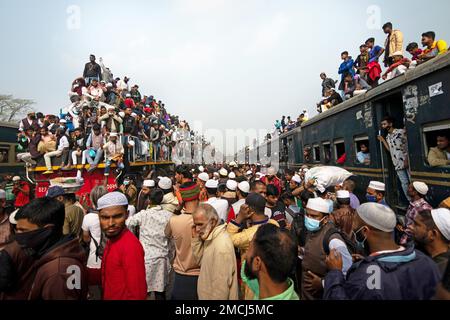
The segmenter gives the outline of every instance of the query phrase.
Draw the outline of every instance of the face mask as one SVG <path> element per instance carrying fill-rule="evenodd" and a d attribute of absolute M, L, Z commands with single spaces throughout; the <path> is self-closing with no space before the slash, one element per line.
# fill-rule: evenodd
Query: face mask
<path fill-rule="evenodd" d="M 15 238 L 20 247 L 24 250 L 26 254 L 32 256 L 38 253 L 45 245 L 48 241 L 53 232 L 53 227 L 45 227 L 47 228 L 42 228 L 32 231 L 21 233 L 16 233 Z"/>
<path fill-rule="evenodd" d="M 371 202 L 376 203 L 377 201 L 377 200 L 376 196 L 368 194 L 366 194 L 366 198 L 368 202 Z"/>
<path fill-rule="evenodd" d="M 130 181 L 126 180 L 125 179 L 123 183 L 125 186 L 129 185 Z"/>
<path fill-rule="evenodd" d="M 305 216 L 305 226 L 308 231 L 313 232 L 318 231 L 320 228 L 321 227 L 320 224 L 323 220 L 324 218 L 323 219 L 319 221 Z"/>
<path fill-rule="evenodd" d="M 360 231 L 363 230 L 364 227 L 362 227 L 355 232 L 354 233 L 356 245 L 359 249 L 364 250 L 365 248 L 365 243 L 367 239 L 367 237 L 361 234 Z"/>

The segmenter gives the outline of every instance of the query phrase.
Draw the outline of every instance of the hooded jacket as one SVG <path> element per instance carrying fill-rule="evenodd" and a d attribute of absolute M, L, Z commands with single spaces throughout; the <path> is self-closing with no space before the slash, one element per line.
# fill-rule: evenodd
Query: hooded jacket
<path fill-rule="evenodd" d="M 329 300 L 342 300 L 346 299 L 357 300 L 429 300 L 434 296 L 436 288 L 441 278 L 439 270 L 436 263 L 412 246 L 400 252 L 390 252 L 374 256 L 370 256 L 356 263 L 348 270 L 346 280 L 340 270 L 333 270 L 329 271 L 325 278 L 324 299 Z"/>

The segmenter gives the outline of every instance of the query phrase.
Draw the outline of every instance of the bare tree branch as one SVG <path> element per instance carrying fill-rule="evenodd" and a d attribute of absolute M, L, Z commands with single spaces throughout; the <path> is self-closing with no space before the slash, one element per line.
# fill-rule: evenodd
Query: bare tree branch
<path fill-rule="evenodd" d="M 10 95 L 0 95 L 0 121 L 11 122 L 16 122 L 25 117 L 27 113 L 31 111 L 35 111 L 33 107 L 35 101 L 27 99 L 17 99 Z"/>

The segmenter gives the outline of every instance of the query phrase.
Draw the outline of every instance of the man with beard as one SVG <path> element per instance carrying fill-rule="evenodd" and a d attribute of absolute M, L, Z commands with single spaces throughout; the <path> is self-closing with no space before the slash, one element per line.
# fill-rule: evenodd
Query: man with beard
<path fill-rule="evenodd" d="M 98 200 L 97 207 L 99 211 L 100 227 L 108 239 L 104 252 L 102 263 L 102 276 L 103 300 L 146 300 L 147 296 L 146 271 L 145 272 L 144 250 L 140 242 L 126 227 L 125 221 L 128 217 L 128 201 L 125 195 L 119 192 L 113 192 L 105 195 Z"/>
<path fill-rule="evenodd" d="M 149 196 L 151 192 L 155 187 L 155 185 L 156 185 L 154 180 L 144 180 L 142 188 L 138 195 L 137 200 L 136 208 L 136 212 L 139 212 L 143 210 L 148 209 L 147 208 L 149 204 Z"/>
<path fill-rule="evenodd" d="M 259 228 L 250 244 L 246 257 L 241 269 L 241 276 L 244 282 L 254 293 L 254 300 L 300 300 L 294 289 L 294 282 L 289 277 L 296 264 L 297 252 L 297 245 L 295 241 L 287 231 L 283 231 L 275 225 L 267 224 Z"/>
<path fill-rule="evenodd" d="M 424 300 L 431 299 L 434 295 L 441 276 L 438 268 L 432 260 L 413 247 L 406 248 L 396 244 L 393 235 L 396 224 L 396 215 L 390 208 L 378 203 L 365 203 L 359 207 L 353 221 L 353 229 L 356 239 L 366 251 L 368 255 L 349 269 L 346 276 L 342 273 L 342 255 L 333 249 L 326 259 L 326 264 L 329 270 L 325 278 L 324 299 L 329 300 Z"/>
<path fill-rule="evenodd" d="M 27 256 L 32 256 L 34 260 L 32 267 L 26 271 L 26 275 L 19 275 L 23 280 L 20 290 L 28 300 L 81 300 L 86 299 L 88 282 L 86 268 L 86 256 L 79 244 L 79 240 L 72 237 L 63 235 L 64 215 L 64 205 L 56 200 L 45 197 L 33 201 L 21 209 L 15 216 L 17 223 L 16 241 Z"/>
<path fill-rule="evenodd" d="M 200 266 L 200 272 L 197 289 L 199 300 L 238 300 L 238 292 L 237 269 L 236 258 L 233 244 L 224 224 L 219 224 L 219 217 L 215 209 L 210 204 L 199 204 L 199 206 L 193 215 L 192 237 L 191 244 L 194 257 Z"/>
<path fill-rule="evenodd" d="M 411 229 L 417 246 L 430 256 L 437 265 L 442 275 L 446 269 L 450 255 L 450 209 L 441 208 L 434 210 L 425 210 L 416 215 Z"/>

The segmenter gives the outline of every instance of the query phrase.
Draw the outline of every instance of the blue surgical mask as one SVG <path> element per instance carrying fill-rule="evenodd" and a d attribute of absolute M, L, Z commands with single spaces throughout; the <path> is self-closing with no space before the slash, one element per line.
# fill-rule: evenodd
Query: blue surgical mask
<path fill-rule="evenodd" d="M 129 185 L 130 181 L 128 180 L 124 180 L 123 184 L 126 186 Z"/>
<path fill-rule="evenodd" d="M 317 220 L 310 218 L 305 215 L 305 226 L 308 231 L 313 232 L 318 231 L 320 228 L 321 227 L 320 224 L 321 223 L 323 219 L 319 221 L 320 220 Z"/>
<path fill-rule="evenodd" d="M 368 202 L 371 202 L 376 203 L 377 201 L 377 200 L 376 196 L 368 194 L 366 194 L 366 198 Z"/>

